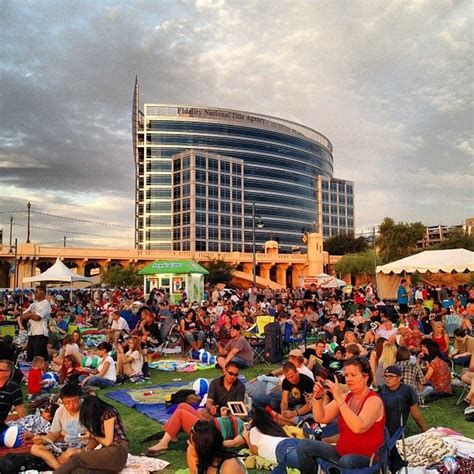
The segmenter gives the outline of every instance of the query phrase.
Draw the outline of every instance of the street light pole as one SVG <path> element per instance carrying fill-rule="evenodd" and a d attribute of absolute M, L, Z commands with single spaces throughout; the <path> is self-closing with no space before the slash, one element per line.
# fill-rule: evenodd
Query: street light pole
<path fill-rule="evenodd" d="M 253 202 L 252 205 L 252 241 L 253 263 L 252 270 L 253 282 L 253 289 L 256 288 L 256 255 L 255 234 L 255 202 Z"/>
<path fill-rule="evenodd" d="M 255 227 L 262 228 L 265 226 L 261 220 L 260 216 L 256 215 L 255 202 L 253 202 L 252 205 L 252 240 L 253 262 L 252 270 L 253 284 L 253 288 L 256 288 L 256 246 L 255 241 L 256 237 L 255 232 Z"/>
<path fill-rule="evenodd" d="M 9 244 L 9 253 L 11 254 L 13 253 L 12 244 L 12 236 L 13 220 L 13 216 L 10 216 L 10 227 Z"/>
<path fill-rule="evenodd" d="M 32 203 L 28 202 L 27 207 L 28 211 L 27 226 L 27 238 L 26 243 L 30 243 L 30 220 L 31 204 Z"/>

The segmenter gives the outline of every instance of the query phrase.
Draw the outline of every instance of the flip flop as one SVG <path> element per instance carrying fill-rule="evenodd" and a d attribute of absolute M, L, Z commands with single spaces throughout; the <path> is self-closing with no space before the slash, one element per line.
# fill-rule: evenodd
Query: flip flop
<path fill-rule="evenodd" d="M 168 449 L 156 450 L 147 449 L 144 454 L 144 456 L 151 457 L 156 457 L 166 453 L 169 451 Z"/>

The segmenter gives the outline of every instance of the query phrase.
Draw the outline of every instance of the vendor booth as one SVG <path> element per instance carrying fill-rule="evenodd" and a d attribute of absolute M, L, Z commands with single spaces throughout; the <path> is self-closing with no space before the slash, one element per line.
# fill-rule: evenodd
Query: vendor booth
<path fill-rule="evenodd" d="M 377 266 L 377 286 L 379 297 L 386 299 L 396 299 L 397 291 L 401 278 L 405 276 L 416 272 L 424 276 L 446 275 L 445 285 L 461 284 L 462 279 L 466 284 L 469 280 L 469 272 L 474 272 L 474 252 L 464 249 L 452 249 L 450 250 L 437 250 L 425 251 L 382 266 Z M 453 281 L 449 281 L 450 276 Z"/>
<path fill-rule="evenodd" d="M 204 296 L 204 276 L 209 274 L 208 270 L 192 260 L 162 261 L 158 260 L 150 264 L 139 271 L 139 274 L 144 276 L 144 293 L 148 295 L 153 288 L 160 288 L 165 290 L 169 293 L 170 303 L 175 304 L 181 300 L 184 291 L 189 301 L 202 301 Z"/>

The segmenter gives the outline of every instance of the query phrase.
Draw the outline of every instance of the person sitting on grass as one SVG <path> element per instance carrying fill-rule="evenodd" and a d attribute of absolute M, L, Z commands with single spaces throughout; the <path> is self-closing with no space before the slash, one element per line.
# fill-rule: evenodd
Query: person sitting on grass
<path fill-rule="evenodd" d="M 197 320 L 196 312 L 191 307 L 186 313 L 184 317 L 180 320 L 179 325 L 179 329 L 185 341 L 191 346 L 194 351 L 198 351 L 202 348 L 204 341 L 205 337 L 205 333 L 201 329 Z"/>
<path fill-rule="evenodd" d="M 102 388 L 108 388 L 114 385 L 116 381 L 116 366 L 115 362 L 110 355 L 112 348 L 111 344 L 102 341 L 97 348 L 97 353 L 100 358 L 100 362 L 97 368 L 89 373 L 91 374 L 81 379 L 81 383 L 82 387 L 91 386 Z"/>
<path fill-rule="evenodd" d="M 51 427 L 51 423 L 59 406 L 58 404 L 53 403 L 42 409 L 37 409 L 35 413 L 25 416 L 14 421 L 7 422 L 8 427 L 17 426 L 23 430 L 23 439 L 29 439 L 41 434 L 49 431 Z"/>
<path fill-rule="evenodd" d="M 421 343 L 421 351 L 419 355 L 420 363 L 426 368 L 425 379 L 427 383 L 424 387 L 422 394 L 424 401 L 427 402 L 443 397 L 452 396 L 451 372 L 446 362 L 442 359 L 440 346 L 433 340 L 429 338 L 424 338 Z"/>
<path fill-rule="evenodd" d="M 31 454 L 42 459 L 53 469 L 58 469 L 60 465 L 66 462 L 70 456 L 74 454 L 76 448 L 84 446 L 88 442 L 80 436 L 86 431 L 79 421 L 79 411 L 82 392 L 80 386 L 73 384 L 64 385 L 60 392 L 60 397 L 62 401 L 62 406 L 57 409 L 52 422 L 51 429 L 46 435 L 38 435 L 33 437 L 34 444 L 31 448 Z M 63 441 L 59 440 L 63 437 Z"/>
<path fill-rule="evenodd" d="M 224 441 L 221 433 L 217 428 L 215 424 L 209 421 L 201 420 L 196 422 L 191 431 L 188 443 L 189 445 L 187 452 L 187 462 L 191 474 L 246 474 L 247 470 L 236 453 L 224 447 Z"/>
<path fill-rule="evenodd" d="M 31 400 L 34 400 L 49 392 L 45 389 L 49 382 L 42 379 L 44 371 L 45 365 L 45 359 L 41 356 L 34 356 L 32 363 L 32 367 L 28 375 L 28 392 L 31 397 Z"/>
<path fill-rule="evenodd" d="M 254 358 L 252 349 L 248 341 L 241 335 L 241 329 L 239 325 L 232 325 L 230 333 L 231 338 L 224 347 L 219 342 L 217 346 L 219 354 L 217 361 L 218 366 L 222 369 L 231 361 L 239 366 L 237 367 L 244 369 L 253 366 L 254 362 Z"/>
<path fill-rule="evenodd" d="M 239 368 L 237 364 L 233 362 L 229 362 L 225 367 L 223 376 L 212 380 L 209 386 L 206 403 L 206 407 L 198 410 L 200 415 L 205 419 L 210 420 L 219 415 L 222 407 L 227 407 L 228 401 L 239 401 L 243 402 L 245 397 L 245 385 L 238 379 L 239 373 Z"/>
<path fill-rule="evenodd" d="M 176 442 L 178 433 L 182 431 L 189 435 L 196 422 L 200 420 L 205 420 L 204 416 L 187 403 L 180 403 L 170 418 L 163 427 L 164 434 L 159 442 L 146 450 L 145 456 L 157 456 L 168 450 L 169 442 Z M 223 446 L 227 448 L 231 448 L 244 445 L 245 441 L 242 435 L 244 429 L 242 420 L 234 415 L 229 415 L 227 407 L 221 407 L 220 414 L 222 416 L 216 417 L 212 420 L 221 433 L 224 439 Z"/>
<path fill-rule="evenodd" d="M 88 394 L 84 399 L 81 405 L 79 418 L 81 423 L 87 430 L 83 438 L 88 440 L 87 447 L 76 448 L 67 462 L 55 470 L 55 474 L 83 474 L 121 472 L 126 466 L 129 450 L 128 441 L 120 415 L 116 409 L 96 396 Z M 100 445 L 100 449 L 95 449 Z"/>
<path fill-rule="evenodd" d="M 134 374 L 141 373 L 144 361 L 141 347 L 140 336 L 132 336 L 129 341 L 129 350 L 125 353 L 122 345 L 117 344 L 116 348 L 117 352 L 117 376 L 129 378 Z"/>

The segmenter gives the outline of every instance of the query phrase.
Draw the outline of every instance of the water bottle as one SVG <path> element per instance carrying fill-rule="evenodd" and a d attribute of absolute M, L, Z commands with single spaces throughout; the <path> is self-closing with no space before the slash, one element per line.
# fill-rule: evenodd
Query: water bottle
<path fill-rule="evenodd" d="M 443 459 L 443 463 L 445 466 L 447 470 L 448 474 L 454 474 L 456 473 L 458 464 L 454 456 L 445 456 Z"/>

